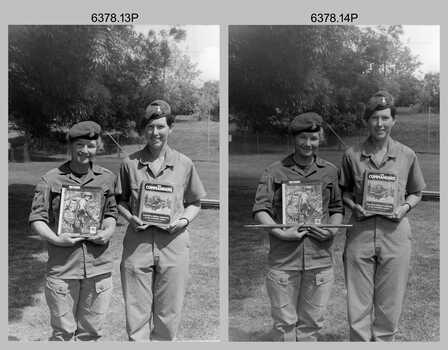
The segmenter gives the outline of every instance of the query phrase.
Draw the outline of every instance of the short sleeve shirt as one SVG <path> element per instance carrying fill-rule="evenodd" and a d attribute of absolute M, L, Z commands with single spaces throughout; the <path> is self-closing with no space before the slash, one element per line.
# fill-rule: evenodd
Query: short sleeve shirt
<path fill-rule="evenodd" d="M 29 222 L 44 221 L 53 231 L 57 232 L 62 187 L 65 185 L 86 186 L 102 187 L 105 200 L 104 218 L 111 217 L 117 219 L 118 214 L 114 191 L 116 184 L 116 176 L 110 171 L 98 165 L 93 165 L 85 177 L 79 178 L 72 173 L 68 161 L 59 167 L 51 170 L 42 177 L 36 187 L 29 218 Z M 111 272 L 113 268 L 113 258 L 108 244 L 100 245 L 87 241 L 81 241 L 70 247 L 60 247 L 47 242 L 48 251 L 47 274 L 54 277 L 69 279 L 81 279 Z"/>
<path fill-rule="evenodd" d="M 173 217 L 176 218 L 182 215 L 185 206 L 198 201 L 206 196 L 206 192 L 193 163 L 188 157 L 177 151 L 167 146 L 161 167 L 157 174 L 153 173 L 149 165 L 150 152 L 146 147 L 132 154 L 124 160 L 121 166 L 116 191 L 120 201 L 128 203 L 130 210 L 133 215 L 138 215 L 140 185 L 145 181 L 152 181 L 172 185 L 174 190 L 174 200 Z"/>
<path fill-rule="evenodd" d="M 387 150 L 382 162 L 377 163 L 373 157 L 372 145 L 369 139 L 358 145 L 351 147 L 344 153 L 340 170 L 340 177 L 339 182 L 342 190 L 353 194 L 355 202 L 362 205 L 363 193 L 364 175 L 367 170 L 373 170 L 393 173 L 398 176 L 398 198 L 400 203 L 403 203 L 407 194 L 422 191 L 426 186 L 416 153 L 408 147 L 390 138 L 388 139 Z"/>
<path fill-rule="evenodd" d="M 266 211 L 278 223 L 282 223 L 282 183 L 290 180 L 313 181 L 319 181 L 322 185 L 323 214 L 322 223 L 327 223 L 330 216 L 337 213 L 343 214 L 344 210 L 341 197 L 341 193 L 338 184 L 337 168 L 329 162 L 317 157 L 314 162 L 309 168 L 304 170 L 296 164 L 292 154 L 282 160 L 272 164 L 263 172 L 256 193 L 253 214 L 259 211 Z M 270 234 L 270 249 L 268 262 L 271 268 L 286 270 L 305 270 L 331 266 L 333 262 L 332 251 L 332 240 L 321 242 L 306 236 L 301 241 L 284 241 Z"/>

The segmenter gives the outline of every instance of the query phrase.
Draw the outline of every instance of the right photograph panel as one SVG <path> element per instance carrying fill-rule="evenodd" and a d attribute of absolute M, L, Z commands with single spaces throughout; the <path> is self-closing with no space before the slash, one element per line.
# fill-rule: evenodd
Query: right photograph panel
<path fill-rule="evenodd" d="M 439 197 L 439 121 L 440 35 L 439 26 L 397 25 L 345 26 L 229 26 L 229 341 L 439 341 Z"/>

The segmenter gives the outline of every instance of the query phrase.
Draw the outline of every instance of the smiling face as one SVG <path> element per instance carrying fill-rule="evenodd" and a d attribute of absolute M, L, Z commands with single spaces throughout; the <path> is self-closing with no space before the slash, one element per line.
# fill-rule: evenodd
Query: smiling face
<path fill-rule="evenodd" d="M 94 158 L 96 154 L 98 146 L 97 144 L 97 140 L 77 139 L 70 143 L 71 161 L 77 165 L 83 166 L 84 165 L 88 165 Z"/>
<path fill-rule="evenodd" d="M 319 146 L 321 136 L 319 131 L 315 132 L 301 132 L 294 135 L 295 154 L 300 158 L 307 159 L 314 156 Z"/>
<path fill-rule="evenodd" d="M 163 118 L 154 119 L 148 122 L 144 130 L 145 139 L 150 150 L 156 151 L 160 151 L 167 143 L 169 134 L 171 133 L 172 129 L 167 123 L 166 117 L 161 117 Z"/>
<path fill-rule="evenodd" d="M 388 138 L 392 129 L 395 124 L 395 118 L 392 118 L 391 111 L 388 107 L 387 109 L 375 111 L 367 120 L 367 125 L 369 133 L 372 139 L 378 141 L 382 141 Z"/>

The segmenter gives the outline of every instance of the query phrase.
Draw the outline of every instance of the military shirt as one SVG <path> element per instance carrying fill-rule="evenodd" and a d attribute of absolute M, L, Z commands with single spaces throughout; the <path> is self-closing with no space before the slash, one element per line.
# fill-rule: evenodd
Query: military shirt
<path fill-rule="evenodd" d="M 344 210 L 340 190 L 338 184 L 337 168 L 329 162 L 317 157 L 310 167 L 305 170 L 298 166 L 294 160 L 293 153 L 282 160 L 272 164 L 265 170 L 260 179 L 255 198 L 253 209 L 253 214 L 259 211 L 267 211 L 277 224 L 282 222 L 282 183 L 290 180 L 313 181 L 319 181 L 322 185 L 323 216 L 322 223 L 327 223 L 330 216 L 337 213 L 343 214 Z M 333 239 L 320 242 L 313 238 L 306 236 L 299 241 L 284 241 L 270 234 L 270 249 L 268 261 L 271 268 L 283 270 L 305 270 L 331 266 L 333 262 L 332 247 Z"/>
<path fill-rule="evenodd" d="M 383 160 L 379 163 L 373 158 L 373 146 L 369 138 L 366 141 L 358 145 L 351 147 L 344 153 L 340 170 L 340 186 L 345 191 L 353 193 L 354 197 L 355 203 L 362 205 L 363 193 L 364 175 L 366 170 L 371 170 L 382 171 L 395 174 L 398 178 L 398 203 L 403 203 L 407 194 L 422 191 L 426 186 L 421 169 L 419 165 L 418 159 L 414 151 L 408 147 L 390 138 L 387 143 L 387 150 Z"/>
<path fill-rule="evenodd" d="M 142 182 L 147 181 L 166 184 L 173 186 L 174 199 L 173 212 L 174 219 L 180 217 L 184 211 L 184 207 L 205 197 L 206 193 L 195 167 L 193 163 L 189 158 L 177 151 L 167 146 L 163 157 L 163 161 L 159 171 L 155 174 L 151 169 L 149 160 L 151 154 L 147 146 L 124 159 L 120 170 L 120 174 L 118 179 L 116 192 L 119 196 L 119 200 L 129 204 L 130 212 L 134 215 L 138 216 L 139 202 L 139 195 Z"/>
<path fill-rule="evenodd" d="M 117 177 L 110 171 L 98 165 L 92 165 L 86 176 L 79 178 L 73 174 L 70 168 L 70 162 L 66 162 L 59 167 L 51 170 L 44 175 L 36 186 L 30 216 L 28 222 L 43 221 L 55 232 L 57 233 L 61 195 L 63 185 L 102 187 L 105 199 L 104 218 L 110 217 L 117 218 L 118 214 L 114 191 Z M 113 268 L 113 257 L 108 243 L 104 245 L 96 244 L 85 240 L 68 247 L 57 246 L 47 241 L 48 252 L 47 275 L 65 279 L 81 279 L 111 272 Z"/>

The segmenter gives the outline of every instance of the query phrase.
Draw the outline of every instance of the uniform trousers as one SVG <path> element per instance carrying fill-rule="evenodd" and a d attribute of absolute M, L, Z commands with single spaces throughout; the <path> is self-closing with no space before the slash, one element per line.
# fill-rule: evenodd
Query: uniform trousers
<path fill-rule="evenodd" d="M 271 314 L 274 321 L 273 328 L 275 341 L 316 341 L 318 331 L 322 328 L 324 320 L 324 315 L 334 281 L 333 267 L 326 267 L 307 270 L 282 270 L 270 269 L 267 275 L 266 284 L 268 293 L 271 303 Z"/>
<path fill-rule="evenodd" d="M 397 330 L 408 279 L 411 252 L 410 227 L 408 219 L 404 218 L 399 222 L 394 222 L 380 216 L 375 216 L 361 221 L 352 221 L 354 226 L 348 230 L 344 255 L 344 263 L 347 294 L 348 315 L 351 341 L 393 341 Z"/>
<path fill-rule="evenodd" d="M 89 341 L 98 340 L 101 336 L 102 325 L 109 306 L 112 293 L 112 278 L 110 273 L 87 278 L 79 279 L 63 279 L 47 276 L 45 292 L 46 300 L 50 310 L 51 318 L 50 320 L 53 331 L 49 340 L 62 340 L 60 341 L 76 340 Z"/>
<path fill-rule="evenodd" d="M 126 328 L 129 340 L 134 341 L 165 340 L 171 340 L 175 339 L 180 322 L 181 314 L 188 276 L 189 254 L 189 243 L 188 230 L 175 235 L 153 228 L 139 232 L 135 232 L 129 227 L 123 245 L 123 255 L 120 268 L 126 315 Z"/>

